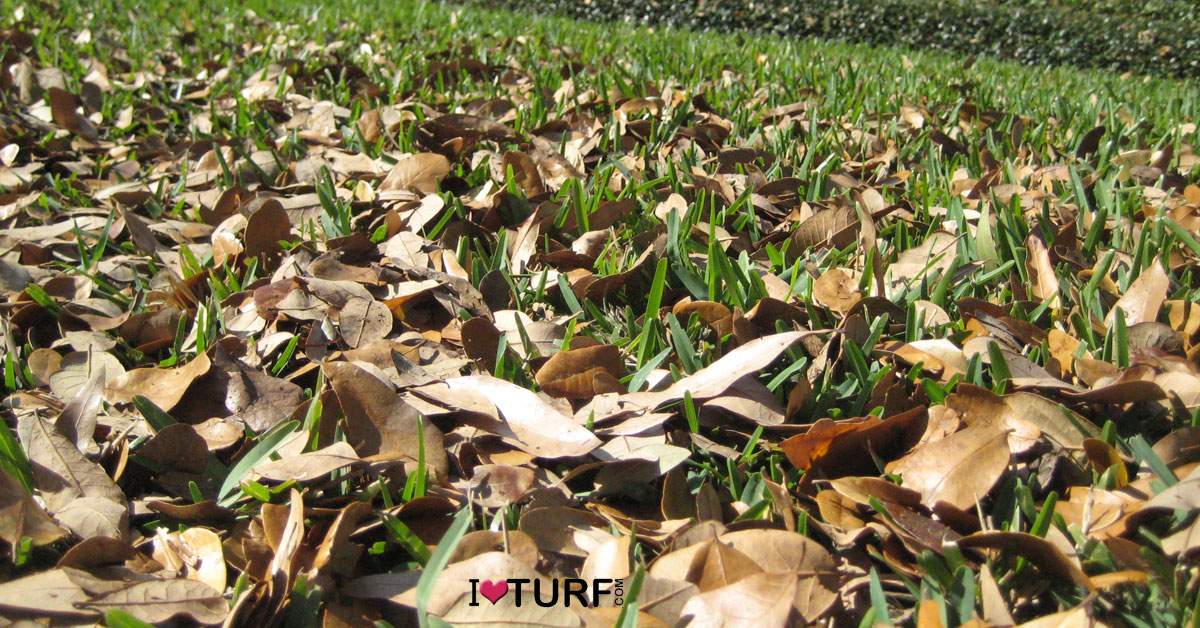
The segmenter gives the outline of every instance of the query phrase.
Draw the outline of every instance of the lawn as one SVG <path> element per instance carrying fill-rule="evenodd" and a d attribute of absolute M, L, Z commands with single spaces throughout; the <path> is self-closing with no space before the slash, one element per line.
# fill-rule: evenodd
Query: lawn
<path fill-rule="evenodd" d="M 692 626 L 1193 625 L 1200 621 L 1200 159 L 1195 152 L 1200 91 L 1196 82 L 837 42 L 599 23 L 432 2 L 84 3 L 0 2 L 0 332 L 5 396 L 0 424 L 0 618 L 70 624 Z"/>

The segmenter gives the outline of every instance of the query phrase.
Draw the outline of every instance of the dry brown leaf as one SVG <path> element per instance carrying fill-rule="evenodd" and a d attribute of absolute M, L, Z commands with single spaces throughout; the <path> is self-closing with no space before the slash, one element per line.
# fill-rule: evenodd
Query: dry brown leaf
<path fill-rule="evenodd" d="M 749 557 L 715 538 L 695 546 L 679 550 L 690 559 L 686 564 L 686 570 L 680 579 L 696 584 L 701 593 L 723 587 L 756 573 L 760 573 L 764 570 Z M 663 567 L 673 563 L 668 559 L 660 563 L 656 561 L 657 573 L 660 577 L 668 577 L 669 570 Z"/>
<path fill-rule="evenodd" d="M 403 158 L 395 164 L 378 188 L 382 191 L 403 190 L 415 192 L 424 195 L 437 193 L 440 182 L 450 171 L 450 163 L 444 156 L 433 153 L 418 153 Z"/>
<path fill-rule="evenodd" d="M 72 352 L 62 357 L 58 370 L 49 377 L 49 385 L 55 396 L 63 400 L 71 400 L 79 390 L 88 384 L 96 373 L 104 372 L 103 386 L 107 386 L 111 382 L 120 379 L 125 373 L 125 369 L 116 357 L 105 351 L 89 350 Z"/>
<path fill-rule="evenodd" d="M 206 354 L 199 354 L 185 365 L 171 369 L 152 367 L 131 370 L 109 383 L 105 390 L 105 398 L 111 403 L 128 403 L 137 395 L 146 397 L 162 410 L 170 412 L 182 398 L 193 381 L 207 373 L 212 363 Z"/>
<path fill-rule="evenodd" d="M 1043 616 L 1033 620 L 1019 624 L 1019 628 L 1106 628 L 1110 625 L 1095 618 L 1087 606 L 1083 605 L 1073 609 Z"/>
<path fill-rule="evenodd" d="M 1025 243 L 1028 254 L 1026 265 L 1032 281 L 1031 292 L 1036 299 L 1042 302 L 1049 302 L 1051 308 L 1057 308 L 1059 304 L 1059 282 L 1049 256 L 1049 252 L 1041 239 L 1032 234 L 1026 239 Z"/>
<path fill-rule="evenodd" d="M 690 627 L 733 628 L 737 627 L 784 626 L 793 625 L 793 603 L 798 594 L 797 578 L 793 575 L 784 573 L 757 573 L 749 576 L 727 586 L 700 593 L 690 599 L 681 610 L 681 615 Z"/>
<path fill-rule="evenodd" d="M 1144 503 L 1138 515 L 1149 514 L 1157 510 L 1181 510 L 1188 511 L 1200 509 L 1200 466 L 1196 466 L 1187 476 L 1180 478 L 1179 482 L 1166 488 Z"/>
<path fill-rule="evenodd" d="M 946 405 L 959 414 L 968 425 L 994 424 L 1010 431 L 1009 444 L 1014 452 L 1023 451 L 1029 448 L 1041 433 L 1046 435 L 1061 446 L 1073 448 L 1082 447 L 1084 439 L 1099 437 L 1100 431 L 1094 424 L 1063 406 L 1038 395 L 1022 392 L 999 396 L 984 388 L 962 383 L 946 400 Z"/>
<path fill-rule="evenodd" d="M 291 239 L 291 226 L 287 212 L 277 199 L 268 199 L 248 218 L 244 234 L 245 246 L 245 255 L 249 257 L 257 257 L 261 255 L 277 253 L 282 250 L 280 243 Z"/>
<path fill-rule="evenodd" d="M 59 527 L 25 489 L 23 485 L 5 471 L 0 471 L 0 537 L 12 547 L 16 547 L 23 537 L 28 537 L 34 546 L 42 546 L 54 543 L 65 536 L 66 531 Z"/>
<path fill-rule="evenodd" d="M 453 390 L 463 390 L 482 394 L 496 406 L 513 438 L 522 445 L 525 450 L 540 457 L 559 458 L 586 455 L 599 446 L 600 441 L 586 429 L 529 390 L 487 375 L 477 375 L 447 379 L 445 383 Z"/>
<path fill-rule="evenodd" d="M 834 267 L 826 271 L 814 281 L 812 288 L 813 299 L 818 303 L 840 314 L 845 314 L 863 297 L 858 289 L 858 281 L 843 269 Z"/>
<path fill-rule="evenodd" d="M 743 376 L 760 371 L 768 366 L 790 347 L 803 338 L 818 332 L 806 331 L 795 331 L 775 334 L 759 338 L 736 348 L 704 368 L 675 382 L 661 392 L 629 394 L 630 398 L 649 405 L 659 405 L 683 399 L 685 393 L 689 393 L 694 399 L 703 400 L 721 395 Z"/>
<path fill-rule="evenodd" d="M 619 349 L 612 345 L 594 345 L 556 353 L 536 372 L 536 380 L 540 388 L 551 396 L 575 399 L 589 399 L 598 394 L 624 391 L 618 380 L 624 376 L 625 366 Z"/>
<path fill-rule="evenodd" d="M 100 535 L 123 539 L 128 531 L 128 515 L 124 494 L 100 466 L 90 461 L 64 436 L 36 417 L 27 417 L 19 424 L 22 442 L 33 468 L 34 483 L 45 500 L 48 510 L 65 526 L 83 538 Z"/>
<path fill-rule="evenodd" d="M 339 332 L 341 336 L 351 348 L 356 348 L 384 338 L 392 331 L 393 317 L 391 310 L 383 303 L 373 299 L 359 298 L 351 298 L 342 308 L 339 315 Z"/>
<path fill-rule="evenodd" d="M 451 564 L 491 551 L 503 551 L 518 560 L 534 569 L 541 559 L 538 547 L 530 536 L 518 530 L 510 530 L 502 532 L 495 532 L 484 530 L 477 530 L 466 534 L 451 556 L 449 562 Z"/>
<path fill-rule="evenodd" d="M 1168 318 L 1172 328 L 1188 337 L 1195 336 L 1200 329 L 1200 303 L 1190 302 L 1179 300 L 1170 300 L 1165 302 L 1168 307 Z"/>
<path fill-rule="evenodd" d="M 494 465 L 487 464 L 476 466 L 468 486 L 476 503 L 485 508 L 502 508 L 514 503 L 521 499 L 536 484 L 536 474 L 532 469 L 507 465 Z"/>
<path fill-rule="evenodd" d="M 325 448 L 275 460 L 268 460 L 253 467 L 250 474 L 275 482 L 294 480 L 298 482 L 308 482 L 319 479 L 328 480 L 328 476 L 335 471 L 361 463 L 361 459 L 350 444 L 344 441 L 339 441 Z"/>
<path fill-rule="evenodd" d="M 224 553 L 221 539 L 214 531 L 200 527 L 191 527 L 179 532 L 167 533 L 162 527 L 154 538 L 154 558 L 164 566 L 181 572 L 185 577 L 206 584 L 215 591 L 224 591 L 226 583 L 226 569 Z"/>
<path fill-rule="evenodd" d="M 88 594 L 76 581 L 80 575 L 87 577 L 83 572 L 69 568 L 57 568 L 16 579 L 0 584 L 0 609 L 31 615 L 40 616 L 81 618 L 95 617 L 97 613 L 81 606 L 89 600 Z"/>
<path fill-rule="evenodd" d="M 227 416 L 229 420 L 242 424 L 259 434 L 289 418 L 303 400 L 303 390 L 296 384 L 273 376 L 251 367 L 218 345 L 214 351 L 211 366 L 207 374 L 197 379 L 177 405 L 176 413 L 185 416 L 201 415 L 191 421 L 196 422 L 214 416 Z M 185 408 L 181 414 L 178 408 Z"/>
<path fill-rule="evenodd" d="M 856 239 L 859 222 L 855 213 L 851 208 L 843 206 L 835 208 L 824 209 L 816 213 L 800 224 L 791 236 L 789 254 L 793 256 L 798 256 L 809 249 L 827 244 L 837 248 L 845 247 Z"/>
<path fill-rule="evenodd" d="M 1194 519 L 1190 524 L 1162 539 L 1162 549 L 1164 554 L 1169 557 L 1177 557 L 1184 558 L 1194 555 L 1200 546 L 1200 519 Z"/>
<path fill-rule="evenodd" d="M 93 444 L 93 439 L 98 413 L 103 403 L 104 373 L 94 373 L 91 379 L 82 387 L 75 394 L 55 420 L 55 430 L 62 434 L 72 441 L 80 451 L 87 451 Z"/>
<path fill-rule="evenodd" d="M 987 495 L 1008 466 L 1010 455 L 1006 433 L 995 425 L 982 425 L 964 429 L 934 443 L 919 446 L 911 453 L 887 466 L 888 472 L 899 474 L 903 479 L 904 486 L 920 492 L 926 505 L 932 506 L 938 502 L 945 502 L 961 510 L 973 509 L 976 503 Z"/>
<path fill-rule="evenodd" d="M 96 536 L 82 541 L 70 548 L 59 560 L 57 567 L 67 567 L 86 570 L 109 565 L 117 565 L 138 557 L 137 551 L 125 541 L 101 536 Z"/>
<path fill-rule="evenodd" d="M 610 537 L 607 521 L 598 515 L 584 510 L 558 506 L 526 509 L 520 520 L 520 530 L 530 536 L 535 542 L 540 550 L 584 558 L 589 554 L 579 546 L 581 541 L 590 546 L 589 537 L 602 540 Z"/>
<path fill-rule="evenodd" d="M 349 503 L 341 510 L 323 540 L 317 548 L 312 564 L 312 572 L 321 576 L 332 573 L 346 577 L 351 574 L 363 550 L 362 546 L 354 543 L 349 540 L 361 520 L 372 513 L 371 504 L 359 501 Z"/>
<path fill-rule="evenodd" d="M 580 577 L 588 581 L 599 578 L 618 579 L 627 579 L 631 573 L 631 539 L 627 536 L 614 536 L 604 541 L 589 554 L 580 570 Z"/>
<path fill-rule="evenodd" d="M 1013 626 L 1015 622 L 1009 610 L 1009 606 L 988 566 L 984 565 L 980 567 L 980 595 L 983 618 L 991 625 L 998 626 Z"/>
<path fill-rule="evenodd" d="M 420 460 L 421 442 L 417 423 L 421 421 L 418 411 L 400 399 L 390 386 L 357 366 L 342 362 L 326 362 L 322 367 L 332 385 L 346 419 L 347 440 L 359 456 L 403 460 L 415 463 Z M 425 421 L 420 429 L 424 436 L 425 461 L 429 469 L 438 478 L 446 478 L 448 466 L 442 434 L 435 425 Z"/>
<path fill-rule="evenodd" d="M 178 616 L 187 617 L 203 625 L 213 625 L 222 622 L 229 612 L 228 604 L 221 594 L 203 582 L 187 579 L 161 580 L 156 579 L 136 583 L 128 587 L 96 597 L 87 602 L 86 606 L 102 611 L 120 609 L 143 621 L 151 623 L 163 622 Z"/>
<path fill-rule="evenodd" d="M 941 616 L 941 606 L 937 601 L 928 598 L 921 600 L 917 610 L 917 628 L 944 628 Z"/>
<path fill-rule="evenodd" d="M 1166 298 L 1170 285 L 1170 280 L 1160 262 L 1156 257 L 1152 264 L 1142 271 L 1116 303 L 1105 319 L 1105 324 L 1110 324 L 1117 308 L 1124 310 L 1126 326 L 1132 326 L 1142 322 L 1154 322 Z"/>
<path fill-rule="evenodd" d="M 885 503 L 889 502 L 909 507 L 918 507 L 921 502 L 921 493 L 911 488 L 900 486 L 882 478 L 870 477 L 846 477 L 831 480 L 830 484 L 833 489 L 855 503 L 864 506 L 869 506 L 872 499 L 877 499 Z"/>
<path fill-rule="evenodd" d="M 910 448 L 917 443 L 925 430 L 926 414 L 925 408 L 917 407 L 886 418 L 870 417 L 837 421 L 822 419 L 813 424 L 806 432 L 789 438 L 780 443 L 780 447 L 793 465 L 801 469 L 818 471 L 826 477 L 840 477 L 846 475 L 856 475 L 876 471 L 870 452 L 887 459 Z"/>
<path fill-rule="evenodd" d="M 1002 550 L 1025 557 L 1040 568 L 1044 574 L 1063 580 L 1070 581 L 1083 588 L 1091 590 L 1093 586 L 1088 576 L 1057 547 L 1046 539 L 1022 532 L 985 531 L 964 537 L 958 541 L 959 547 Z"/>

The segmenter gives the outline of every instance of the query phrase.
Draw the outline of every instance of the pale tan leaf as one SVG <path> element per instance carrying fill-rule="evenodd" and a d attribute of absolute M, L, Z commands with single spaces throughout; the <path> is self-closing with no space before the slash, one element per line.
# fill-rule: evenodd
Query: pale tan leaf
<path fill-rule="evenodd" d="M 526 447 L 529 452 L 541 457 L 558 458 L 586 455 L 599 445 L 600 441 L 586 429 L 529 390 L 488 375 L 477 375 L 447 379 L 445 383 L 453 390 L 464 390 L 482 394 L 497 407 L 506 425 L 511 431 L 513 437 Z"/>
<path fill-rule="evenodd" d="M 598 394 L 624 391 L 617 380 L 625 375 L 624 363 L 619 349 L 612 345 L 594 345 L 556 353 L 536 372 L 536 379 L 540 388 L 551 396 L 575 399 L 589 399 Z"/>
<path fill-rule="evenodd" d="M 199 354 L 185 365 L 170 369 L 166 369 L 155 367 L 134 369 L 111 381 L 105 389 L 105 398 L 111 403 L 129 403 L 135 395 L 143 396 L 168 413 L 182 398 L 193 381 L 207 373 L 212 364 L 206 354 Z"/>
<path fill-rule="evenodd" d="M 340 311 L 339 326 L 339 333 L 350 347 L 356 348 L 386 337 L 393 327 L 393 316 L 391 310 L 383 303 L 373 299 L 351 298 Z"/>
<path fill-rule="evenodd" d="M 433 153 L 418 153 L 404 158 L 397 162 L 380 185 L 380 191 L 405 190 L 415 192 L 423 195 L 437 193 L 439 183 L 450 171 L 450 164 L 444 156 Z"/>
<path fill-rule="evenodd" d="M 87 603 L 87 607 L 106 612 L 113 609 L 122 610 L 143 621 L 153 623 L 163 622 L 178 616 L 187 617 L 203 625 L 213 625 L 222 622 L 229 612 L 228 603 L 219 592 L 203 582 L 187 579 L 151 580 L 136 583 L 130 586 L 95 598 Z"/>
<path fill-rule="evenodd" d="M 1170 280 L 1160 262 L 1156 257 L 1150 266 L 1142 270 L 1141 274 L 1132 282 L 1111 310 L 1105 320 L 1106 324 L 1110 324 L 1118 308 L 1124 311 L 1126 325 L 1131 326 L 1144 322 L 1152 322 L 1157 319 L 1158 313 L 1166 299 L 1170 284 Z"/>
<path fill-rule="evenodd" d="M 26 491 L 21 483 L 4 471 L 0 471 L 0 538 L 7 542 L 10 546 L 15 547 L 23 537 L 28 537 L 35 546 L 43 546 L 57 541 L 65 535 L 65 531 L 56 524 L 45 511 Z"/>
<path fill-rule="evenodd" d="M 402 401 L 390 385 L 354 365 L 343 362 L 327 362 L 322 366 L 333 387 L 347 424 L 347 440 L 359 456 L 406 460 L 415 464 L 419 459 L 422 446 L 419 432 L 424 434 L 425 462 L 432 473 L 441 478 L 446 478 L 448 465 L 442 432 L 436 426 L 426 420 L 418 431 L 419 413 L 412 406 Z"/>
<path fill-rule="evenodd" d="M 340 441 L 328 447 L 294 456 L 285 457 L 278 460 L 268 460 L 257 465 L 251 470 L 251 474 L 275 482 L 294 480 L 298 482 L 307 482 L 319 479 L 327 479 L 332 472 L 361 462 L 360 458 L 350 444 L 344 441 Z"/>
<path fill-rule="evenodd" d="M 82 587 L 73 580 L 72 575 L 83 573 L 69 568 L 57 568 L 16 579 L 0 584 L 0 609 L 43 616 L 92 617 L 98 614 L 93 610 L 81 607 L 90 598 Z"/>
<path fill-rule="evenodd" d="M 1006 433 L 997 426 L 984 425 L 965 429 L 933 443 L 920 446 L 911 453 L 887 466 L 887 472 L 901 474 L 905 487 L 920 491 L 925 505 L 932 506 L 941 500 L 961 510 L 973 509 L 976 503 L 987 495 L 1008 466 L 1010 455 Z"/>
<path fill-rule="evenodd" d="M 73 531 L 84 537 L 100 534 L 123 539 L 127 531 L 128 521 L 124 494 L 100 466 L 90 461 L 64 436 L 36 417 L 27 417 L 19 424 L 22 442 L 33 467 L 34 482 L 46 502 L 48 510 Z"/>

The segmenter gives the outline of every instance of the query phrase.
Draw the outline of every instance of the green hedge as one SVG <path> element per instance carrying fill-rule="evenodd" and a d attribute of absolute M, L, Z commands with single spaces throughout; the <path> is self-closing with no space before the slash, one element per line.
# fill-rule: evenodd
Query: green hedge
<path fill-rule="evenodd" d="M 480 0 L 484 4 L 527 10 L 547 11 L 591 20 L 618 20 L 698 30 L 749 30 L 789 36 L 809 36 L 988 55 L 1038 65 L 1074 65 L 1183 77 L 1200 77 L 1200 2 L 1187 0 L 946 0 L 598 0 Z"/>

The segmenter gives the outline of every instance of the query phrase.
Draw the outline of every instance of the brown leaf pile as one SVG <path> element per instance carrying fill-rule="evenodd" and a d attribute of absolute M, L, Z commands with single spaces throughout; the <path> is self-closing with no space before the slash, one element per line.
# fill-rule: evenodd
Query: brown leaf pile
<path fill-rule="evenodd" d="M 0 466 L 0 537 L 5 552 L 0 617 L 92 623 L 119 609 L 144 622 L 275 626 L 305 612 L 329 625 L 415 624 L 419 609 L 452 624 L 610 626 L 623 615 L 612 599 L 579 607 L 475 601 L 470 580 L 606 578 L 638 583 L 636 617 L 641 626 L 850 625 L 864 618 L 939 627 L 960 594 L 950 623 L 1066 625 L 1101 617 L 1156 581 L 1191 590 L 1200 549 L 1199 306 L 1193 302 L 1197 251 L 1181 245 L 1160 254 L 1144 244 L 1175 227 L 1196 234 L 1200 188 L 1186 185 L 1183 158 L 1125 151 L 1112 161 L 1146 203 L 1100 220 L 1075 193 L 1096 203 L 1101 178 L 1085 136 L 1076 152 L 1023 139 L 1017 129 L 1038 122 L 960 102 L 954 107 L 906 107 L 861 124 L 813 117 L 819 97 L 778 107 L 762 92 L 723 112 L 706 101 L 734 75 L 682 89 L 666 78 L 631 95 L 576 86 L 568 77 L 546 95 L 532 64 L 505 48 L 440 50 L 411 91 L 393 93 L 341 46 L 314 45 L 247 75 L 217 61 L 185 73 L 172 53 L 152 73 L 134 69 L 104 37 L 75 78 L 20 45 L 17 29 L 5 32 L 0 147 L 0 271 L 7 394 Z M 833 168 L 816 181 L 799 153 L 763 138 L 821 126 Z M 946 179 L 954 210 L 919 205 L 929 158 L 975 160 Z M 461 509 L 472 512 L 472 529 L 453 547 L 438 544 Z M 425 600 L 417 584 L 439 548 L 449 559 Z M 1087 238 L 1091 229 L 1137 248 L 1097 252 Z M 527 112 L 546 97 L 558 107 L 533 127 Z M 552 49 L 558 62 L 595 75 L 566 48 Z M 129 95 L 127 112 L 97 106 Z M 1000 164 L 987 146 L 1013 146 Z"/>

